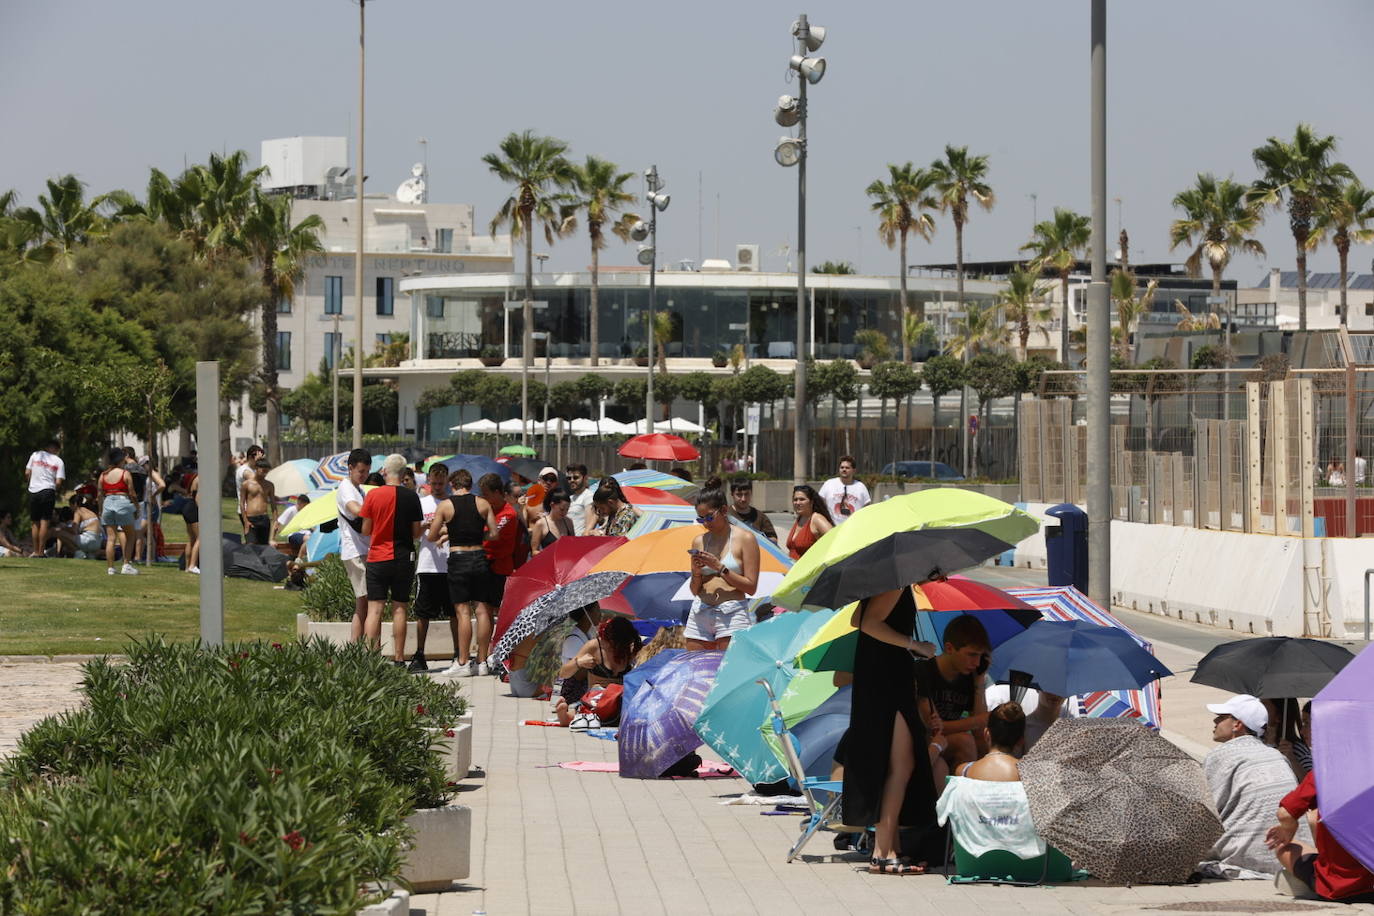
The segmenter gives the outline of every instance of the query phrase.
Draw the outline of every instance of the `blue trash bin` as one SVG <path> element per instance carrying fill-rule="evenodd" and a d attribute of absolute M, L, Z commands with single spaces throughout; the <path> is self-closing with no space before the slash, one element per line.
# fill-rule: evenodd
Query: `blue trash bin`
<path fill-rule="evenodd" d="M 1073 586 L 1083 593 L 1088 593 L 1088 517 L 1085 511 L 1075 505 L 1064 503 L 1049 508 L 1045 514 L 1059 520 L 1058 526 L 1047 526 L 1045 530 L 1047 557 L 1047 581 L 1050 586 Z"/>

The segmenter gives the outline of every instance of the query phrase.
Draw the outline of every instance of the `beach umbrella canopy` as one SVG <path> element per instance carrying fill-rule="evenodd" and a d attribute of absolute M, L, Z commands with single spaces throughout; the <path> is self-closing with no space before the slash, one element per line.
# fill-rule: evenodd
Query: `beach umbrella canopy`
<path fill-rule="evenodd" d="M 450 431 L 462 432 L 473 434 L 491 434 L 498 431 L 498 423 L 487 418 L 479 418 L 481 419 L 450 427 Z"/>
<path fill-rule="evenodd" d="M 1366 649 L 1344 668 L 1312 699 L 1313 757 L 1322 824 L 1333 833 L 1343 847 L 1367 868 L 1374 870 L 1374 780 L 1368 761 L 1374 760 L 1374 715 L 1371 711 L 1370 699 L 1374 694 L 1374 653 Z"/>
<path fill-rule="evenodd" d="M 1040 524 L 1026 512 L 984 494 L 953 488 L 936 488 L 899 496 L 864 507 L 842 524 L 823 535 L 792 568 L 787 580 L 774 596 L 776 603 L 790 609 L 817 609 L 838 607 L 886 591 L 937 578 L 980 563 L 1004 551 L 1037 531 Z"/>
<path fill-rule="evenodd" d="M 1141 647 L 1123 630 L 1082 621 L 1039 621 L 999 645 L 993 655 L 988 675 L 997 682 L 1011 680 L 1014 671 L 1032 675 L 1032 686 L 1065 697 L 1107 690 L 1141 688 L 1173 673 L 1150 652 Z"/>
<path fill-rule="evenodd" d="M 620 570 L 633 575 L 670 572 L 690 574 L 690 558 L 688 552 L 694 540 L 703 530 L 699 525 L 674 526 L 632 538 L 596 563 L 592 571 Z M 787 572 L 787 559 L 778 557 L 775 544 L 773 550 L 764 549 L 765 537 L 747 526 L 739 525 L 742 529 L 753 534 L 760 544 L 760 572 L 783 573 Z"/>
<path fill-rule="evenodd" d="M 571 537 L 560 538 L 525 564 L 508 580 L 492 636 L 491 663 L 502 663 L 515 648 L 525 640 L 541 633 L 578 608 L 609 597 L 626 578 L 624 573 L 604 573 L 589 575 L 596 562 L 625 543 L 625 538 Z"/>
<path fill-rule="evenodd" d="M 510 483 L 511 472 L 507 466 L 483 455 L 463 454 L 456 454 L 444 460 L 444 464 L 448 467 L 450 475 L 460 469 L 466 469 L 471 474 L 475 487 L 482 476 L 488 473 L 495 473 L 499 475 L 504 483 Z"/>
<path fill-rule="evenodd" d="M 510 470 L 532 482 L 539 480 L 539 473 L 544 467 L 549 466 L 548 462 L 528 457 L 516 456 L 502 459 L 500 463 L 504 464 Z"/>
<path fill-rule="evenodd" d="M 793 663 L 798 650 L 828 618 L 827 614 L 783 614 L 777 615 L 733 636 L 717 674 L 715 683 L 696 722 L 697 734 L 747 779 L 754 784 L 773 782 L 788 776 L 786 769 L 769 749 L 758 727 L 769 710 L 767 694 L 756 681 L 765 679 L 779 696 L 798 672 Z"/>
<path fill-rule="evenodd" d="M 294 497 L 306 493 L 316 488 L 310 476 L 318 465 L 317 461 L 306 458 L 287 461 L 271 469 L 266 476 L 267 481 L 273 484 L 277 497 Z"/>
<path fill-rule="evenodd" d="M 695 507 L 688 505 L 674 505 L 648 504 L 634 507 L 638 517 L 635 523 L 627 533 L 628 538 L 636 539 L 642 535 L 675 527 L 695 526 L 696 520 Z"/>
<path fill-rule="evenodd" d="M 534 457 L 537 453 L 533 448 L 521 445 L 509 445 L 500 449 L 499 454 L 504 455 L 523 457 Z"/>
<path fill-rule="evenodd" d="M 1014 587 L 1006 590 L 1036 608 L 1045 620 L 1080 620 L 1121 630 L 1127 634 L 1142 648 L 1153 653 L 1153 645 L 1070 585 L 1045 587 Z M 1162 714 L 1158 683 L 1142 689 L 1094 691 L 1078 696 L 1086 716 L 1097 718 L 1136 718 L 1152 728 L 1162 727 Z"/>
<path fill-rule="evenodd" d="M 1018 764 L 1037 834 L 1067 855 L 1074 864 L 1109 884 L 1184 883 L 1223 831 L 1200 764 L 1157 733 L 1127 719 L 1057 719 Z"/>
<path fill-rule="evenodd" d="M 688 501 L 668 490 L 647 487 L 631 486 L 623 486 L 622 490 L 628 501 L 637 508 L 648 505 L 685 506 L 691 507 Z"/>
<path fill-rule="evenodd" d="M 611 475 L 623 487 L 637 487 L 662 489 L 682 495 L 690 493 L 698 489 L 696 484 L 671 474 L 653 469 L 642 469 L 630 471 L 624 471 Z"/>
<path fill-rule="evenodd" d="M 266 545 L 244 544 L 229 538 L 223 538 L 221 542 L 224 576 L 274 582 L 282 582 L 287 576 L 287 558 L 274 547 Z"/>
<path fill-rule="evenodd" d="M 618 454 L 625 457 L 653 460 L 693 461 L 700 457 L 700 453 L 695 446 L 678 436 L 664 433 L 652 433 L 632 437 L 619 448 Z"/>
<path fill-rule="evenodd" d="M 299 531 L 317 527 L 330 521 L 338 519 L 338 508 L 335 496 L 336 487 L 325 490 L 318 499 L 311 493 L 312 501 L 295 515 L 290 522 L 278 532 L 278 538 L 286 538 Z M 365 493 L 376 488 L 370 485 L 365 485 L 360 489 Z"/>
<path fill-rule="evenodd" d="M 666 656 L 663 661 L 642 674 L 637 670 L 629 672 L 625 680 L 635 679 L 635 690 L 626 692 L 617 740 L 620 776 L 627 778 L 658 778 L 665 770 L 702 744 L 693 727 L 725 653 L 717 651 L 666 650 L 650 661 Z"/>
<path fill-rule="evenodd" d="M 335 487 L 348 476 L 347 462 L 348 452 L 343 452 L 321 459 L 310 474 L 310 481 L 313 486 L 320 488 L 330 488 Z M 385 455 L 378 454 L 372 456 L 369 473 L 380 470 L 385 459 Z"/>
<path fill-rule="evenodd" d="M 438 463 L 442 463 L 457 456 L 450 454 L 438 455 L 432 456 L 424 461 L 423 470 L 427 473 L 434 464 Z"/>
<path fill-rule="evenodd" d="M 340 533 L 336 527 L 327 532 L 316 530 L 312 530 L 306 544 L 306 561 L 311 562 L 318 562 L 328 555 L 340 553 Z"/>
<path fill-rule="evenodd" d="M 1314 697 L 1355 657 L 1347 648 L 1321 640 L 1277 636 L 1237 640 L 1216 646 L 1199 662 L 1191 681 L 1235 693 L 1265 698 Z"/>
<path fill-rule="evenodd" d="M 793 737 L 805 775 L 829 780 L 834 766 L 834 752 L 850 721 L 851 687 L 835 688 L 833 674 L 826 672 L 801 672 L 789 682 L 783 694 L 778 699 L 784 723 Z M 759 727 L 766 744 L 785 769 L 788 763 L 779 736 L 774 730 L 773 717 L 770 710 Z"/>

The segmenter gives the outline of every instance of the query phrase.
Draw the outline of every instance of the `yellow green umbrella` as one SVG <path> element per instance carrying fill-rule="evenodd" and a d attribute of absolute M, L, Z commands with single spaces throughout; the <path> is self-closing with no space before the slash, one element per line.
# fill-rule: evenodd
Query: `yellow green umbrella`
<path fill-rule="evenodd" d="M 298 512 L 286 526 L 278 533 L 278 537 L 285 538 L 296 532 L 316 527 L 327 522 L 338 518 L 337 500 L 332 489 L 327 497 L 313 500 L 303 509 Z M 372 486 L 362 486 L 363 493 L 376 488 Z"/>
<path fill-rule="evenodd" d="M 821 537 L 789 571 L 772 598 L 775 604 L 792 610 L 836 608 L 883 592 L 940 577 L 980 563 L 1003 552 L 1037 531 L 1040 525 L 1033 517 L 1005 502 L 980 493 L 954 488 L 936 488 L 899 496 L 867 506 Z"/>

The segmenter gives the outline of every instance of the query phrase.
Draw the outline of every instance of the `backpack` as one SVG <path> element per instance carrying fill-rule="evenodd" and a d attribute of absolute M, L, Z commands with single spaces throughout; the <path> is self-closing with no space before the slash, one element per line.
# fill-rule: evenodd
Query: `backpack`
<path fill-rule="evenodd" d="M 145 496 L 148 479 L 148 474 L 137 464 L 130 462 L 125 465 L 124 469 L 128 471 L 130 475 L 134 492 L 135 502 L 142 502 Z"/>

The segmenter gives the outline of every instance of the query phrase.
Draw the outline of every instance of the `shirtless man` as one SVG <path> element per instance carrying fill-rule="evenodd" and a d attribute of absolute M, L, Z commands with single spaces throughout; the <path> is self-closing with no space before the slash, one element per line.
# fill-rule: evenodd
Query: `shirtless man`
<path fill-rule="evenodd" d="M 272 467 L 270 462 L 260 457 L 255 463 L 253 476 L 244 481 L 242 489 L 243 499 L 243 512 L 247 528 L 246 543 L 266 545 L 270 543 L 270 536 L 274 498 L 274 485 L 266 479 L 266 474 Z"/>
<path fill-rule="evenodd" d="M 748 628 L 753 622 L 747 601 L 758 587 L 760 558 L 759 542 L 747 529 L 731 524 L 724 493 L 719 488 L 701 491 L 696 502 L 697 522 L 706 529 L 694 539 L 692 548 L 690 589 L 695 598 L 688 615 L 684 636 L 686 649 L 725 649 L 734 634 Z"/>

